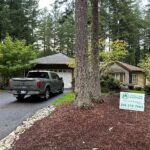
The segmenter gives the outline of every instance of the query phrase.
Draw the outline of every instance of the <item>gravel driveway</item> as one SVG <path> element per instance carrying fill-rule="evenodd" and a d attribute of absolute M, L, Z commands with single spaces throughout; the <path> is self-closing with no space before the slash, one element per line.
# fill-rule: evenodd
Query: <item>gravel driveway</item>
<path fill-rule="evenodd" d="M 24 120 L 31 116 L 38 110 L 49 105 L 59 97 L 63 95 L 63 94 L 56 95 L 50 98 L 49 100 L 45 101 L 38 98 L 27 98 L 22 102 L 20 102 L 16 101 L 16 99 L 13 95 L 8 93 L 9 92 L 0 92 L 0 140 L 6 136 L 12 131 Z M 64 94 L 66 92 L 65 90 Z"/>

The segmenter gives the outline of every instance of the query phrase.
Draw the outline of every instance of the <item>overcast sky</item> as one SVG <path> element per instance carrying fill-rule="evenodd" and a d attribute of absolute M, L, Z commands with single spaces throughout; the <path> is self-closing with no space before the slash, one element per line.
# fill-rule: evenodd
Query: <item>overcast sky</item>
<path fill-rule="evenodd" d="M 39 3 L 39 7 L 42 8 L 46 7 L 50 9 L 51 9 L 50 4 L 53 4 L 55 0 L 40 0 Z M 147 2 L 147 0 L 141 0 L 143 1 L 143 5 L 145 5 Z"/>
<path fill-rule="evenodd" d="M 46 7 L 51 8 L 50 5 L 51 4 L 53 4 L 55 0 L 40 0 L 39 3 L 39 7 L 42 8 Z"/>

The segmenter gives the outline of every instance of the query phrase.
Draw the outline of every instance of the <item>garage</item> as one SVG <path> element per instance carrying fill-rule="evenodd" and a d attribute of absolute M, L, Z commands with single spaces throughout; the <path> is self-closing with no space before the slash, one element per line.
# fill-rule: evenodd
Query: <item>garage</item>
<path fill-rule="evenodd" d="M 67 89 L 73 88 L 72 87 L 73 71 L 73 69 L 69 67 L 69 62 L 74 58 L 71 58 L 61 53 L 57 53 L 59 54 L 56 54 L 44 57 L 39 58 L 34 60 L 34 61 L 36 64 L 34 68 L 32 69 L 39 70 L 48 70 L 52 71 L 57 72 L 59 76 L 63 78 L 64 82 L 64 88 Z"/>

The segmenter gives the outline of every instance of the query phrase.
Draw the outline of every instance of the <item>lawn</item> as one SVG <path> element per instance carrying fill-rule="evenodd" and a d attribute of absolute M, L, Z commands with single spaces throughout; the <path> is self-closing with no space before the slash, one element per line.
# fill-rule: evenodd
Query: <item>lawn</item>
<path fill-rule="evenodd" d="M 133 93 L 145 94 L 144 93 L 146 92 L 142 91 L 132 90 L 127 91 Z"/>
<path fill-rule="evenodd" d="M 68 103 L 72 101 L 73 101 L 74 97 L 74 93 L 73 92 L 69 92 L 67 93 L 66 93 L 62 96 L 52 103 L 52 105 L 57 106 L 64 103 Z"/>
<path fill-rule="evenodd" d="M 66 93 L 62 96 L 52 103 L 52 105 L 56 106 L 66 103 L 72 102 L 74 99 L 74 93 L 73 92 L 69 92 L 67 93 Z M 108 96 L 110 94 L 108 93 L 103 93 L 100 95 L 104 96 Z"/>

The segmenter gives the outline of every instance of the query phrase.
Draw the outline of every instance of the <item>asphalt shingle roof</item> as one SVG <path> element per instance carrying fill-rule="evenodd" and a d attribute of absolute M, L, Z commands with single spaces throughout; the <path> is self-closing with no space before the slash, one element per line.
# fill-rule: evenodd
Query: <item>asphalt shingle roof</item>
<path fill-rule="evenodd" d="M 126 63 L 121 62 L 117 62 L 117 64 L 121 66 L 127 70 L 130 71 L 137 71 L 144 72 L 144 70 L 139 67 L 134 66 Z"/>
<path fill-rule="evenodd" d="M 36 63 L 39 64 L 63 64 L 68 65 L 71 58 L 61 53 L 57 53 L 59 54 L 50 55 L 50 56 L 43 57 L 36 59 L 35 60 Z"/>

